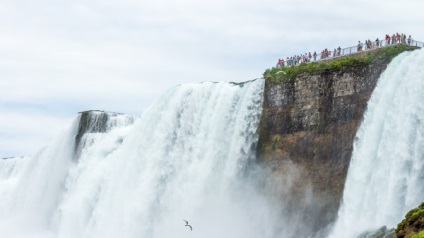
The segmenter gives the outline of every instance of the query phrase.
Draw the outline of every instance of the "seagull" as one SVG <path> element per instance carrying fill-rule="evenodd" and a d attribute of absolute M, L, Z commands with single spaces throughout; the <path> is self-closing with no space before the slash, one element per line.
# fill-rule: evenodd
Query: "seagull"
<path fill-rule="evenodd" d="M 182 220 L 186 222 L 186 225 L 184 226 L 188 226 L 192 232 L 192 226 L 188 224 L 188 221 L 184 220 Z"/>

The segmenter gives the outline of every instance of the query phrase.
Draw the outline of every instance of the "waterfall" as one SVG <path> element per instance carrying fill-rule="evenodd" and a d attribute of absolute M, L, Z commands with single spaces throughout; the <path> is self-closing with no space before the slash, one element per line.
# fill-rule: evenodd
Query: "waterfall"
<path fill-rule="evenodd" d="M 334 228 L 330 237 L 355 237 L 363 231 L 380 227 L 385 225 L 390 228 L 401 222 L 407 211 L 417 206 L 424 201 L 424 69 L 424 50 L 403 53 L 393 60 L 381 76 L 370 100 L 362 123 L 356 137 L 353 153 L 344 190 L 343 201 Z"/>
<path fill-rule="evenodd" d="M 60 238 L 155 237 L 275 237 L 280 227 L 279 212 L 276 205 L 257 189 L 258 173 L 252 172 L 257 133 L 262 108 L 264 80 L 256 80 L 240 84 L 226 83 L 208 83 L 180 85 L 167 91 L 159 100 L 139 117 L 99 112 L 78 115 L 70 127 L 64 130 L 52 144 L 33 157 L 0 161 L 0 230 L 8 237 L 56 237 Z M 188 220 L 194 231 L 185 226 L 183 219 Z"/>

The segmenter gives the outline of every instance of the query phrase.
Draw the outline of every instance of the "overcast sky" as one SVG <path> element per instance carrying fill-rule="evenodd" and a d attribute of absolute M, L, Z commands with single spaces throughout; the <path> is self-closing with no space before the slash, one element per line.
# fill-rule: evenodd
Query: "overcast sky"
<path fill-rule="evenodd" d="M 67 126 L 80 110 L 98 109 L 139 115 L 166 90 L 179 84 L 206 81 L 245 81 L 260 77 L 264 70 L 275 65 L 278 58 L 325 48 L 348 47 L 356 44 L 358 40 L 381 38 L 388 33 L 405 33 L 420 41 L 424 41 L 424 1 L 420 0 L 302 0 L 242 0 L 87 0 L 83 1 L 49 0 L 0 0 L 0 157 L 33 155 L 41 148 L 48 145 L 61 129 Z"/>

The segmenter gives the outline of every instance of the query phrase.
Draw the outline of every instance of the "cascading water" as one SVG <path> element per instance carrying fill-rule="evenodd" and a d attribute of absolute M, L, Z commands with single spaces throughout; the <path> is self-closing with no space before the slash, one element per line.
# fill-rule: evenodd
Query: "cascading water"
<path fill-rule="evenodd" d="M 383 226 L 394 227 L 402 220 L 407 211 L 417 206 L 424 201 L 424 69 L 424 50 L 404 53 L 395 58 L 381 76 L 374 92 L 368 104 L 368 108 L 361 126 L 357 134 L 357 139 L 354 145 L 354 150 L 346 182 L 343 201 L 338 217 L 330 237 L 355 237 L 365 230 L 372 229 Z"/>
<path fill-rule="evenodd" d="M 170 90 L 152 107 L 132 123 L 134 118 L 118 117 L 101 132 L 88 128 L 82 136 L 81 116 L 50 146 L 31 159 L 27 158 L 14 161 L 0 161 L 0 192 L 0 231 L 8 237 L 56 237 L 60 238 L 155 237 L 275 237 L 279 229 L 279 209 L 253 186 L 248 175 L 254 147 L 257 140 L 256 132 L 262 108 L 263 80 L 256 80 L 242 84 L 210 83 L 181 85 Z M 186 227 L 183 219 L 188 220 L 193 228 L 193 232 Z"/>

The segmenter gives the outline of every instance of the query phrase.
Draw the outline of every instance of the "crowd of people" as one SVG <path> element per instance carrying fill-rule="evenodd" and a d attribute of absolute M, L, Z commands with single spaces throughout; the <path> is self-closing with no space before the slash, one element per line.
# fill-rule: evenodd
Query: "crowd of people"
<path fill-rule="evenodd" d="M 308 63 L 314 61 L 326 60 L 327 59 L 358 52 L 365 50 L 374 49 L 385 46 L 387 46 L 401 43 L 410 45 L 413 44 L 413 40 L 411 36 L 407 37 L 406 38 L 406 34 L 402 34 L 396 33 L 391 36 L 387 34 L 386 35 L 384 40 L 379 40 L 378 37 L 375 41 L 367 40 L 363 43 L 358 40 L 357 51 L 352 52 L 350 49 L 348 53 L 343 52 L 340 46 L 332 51 L 325 49 L 321 51 L 320 55 L 316 54 L 316 50 L 312 55 L 311 52 L 299 55 L 295 55 L 291 57 L 287 57 L 286 59 L 278 59 L 276 67 L 286 67 L 299 65 L 301 63 Z"/>
<path fill-rule="evenodd" d="M 407 39 L 406 34 L 402 34 L 396 33 L 391 36 L 387 34 L 386 33 L 385 40 L 385 45 L 387 46 L 401 43 L 402 44 L 406 44 L 410 45 L 414 42 L 410 34 L 408 38 Z M 370 40 L 369 39 L 365 41 L 365 45 L 359 41 L 358 43 L 357 50 L 358 52 L 363 50 L 372 49 L 378 48 L 383 46 L 384 42 L 379 40 L 378 37 L 374 42 Z"/>

